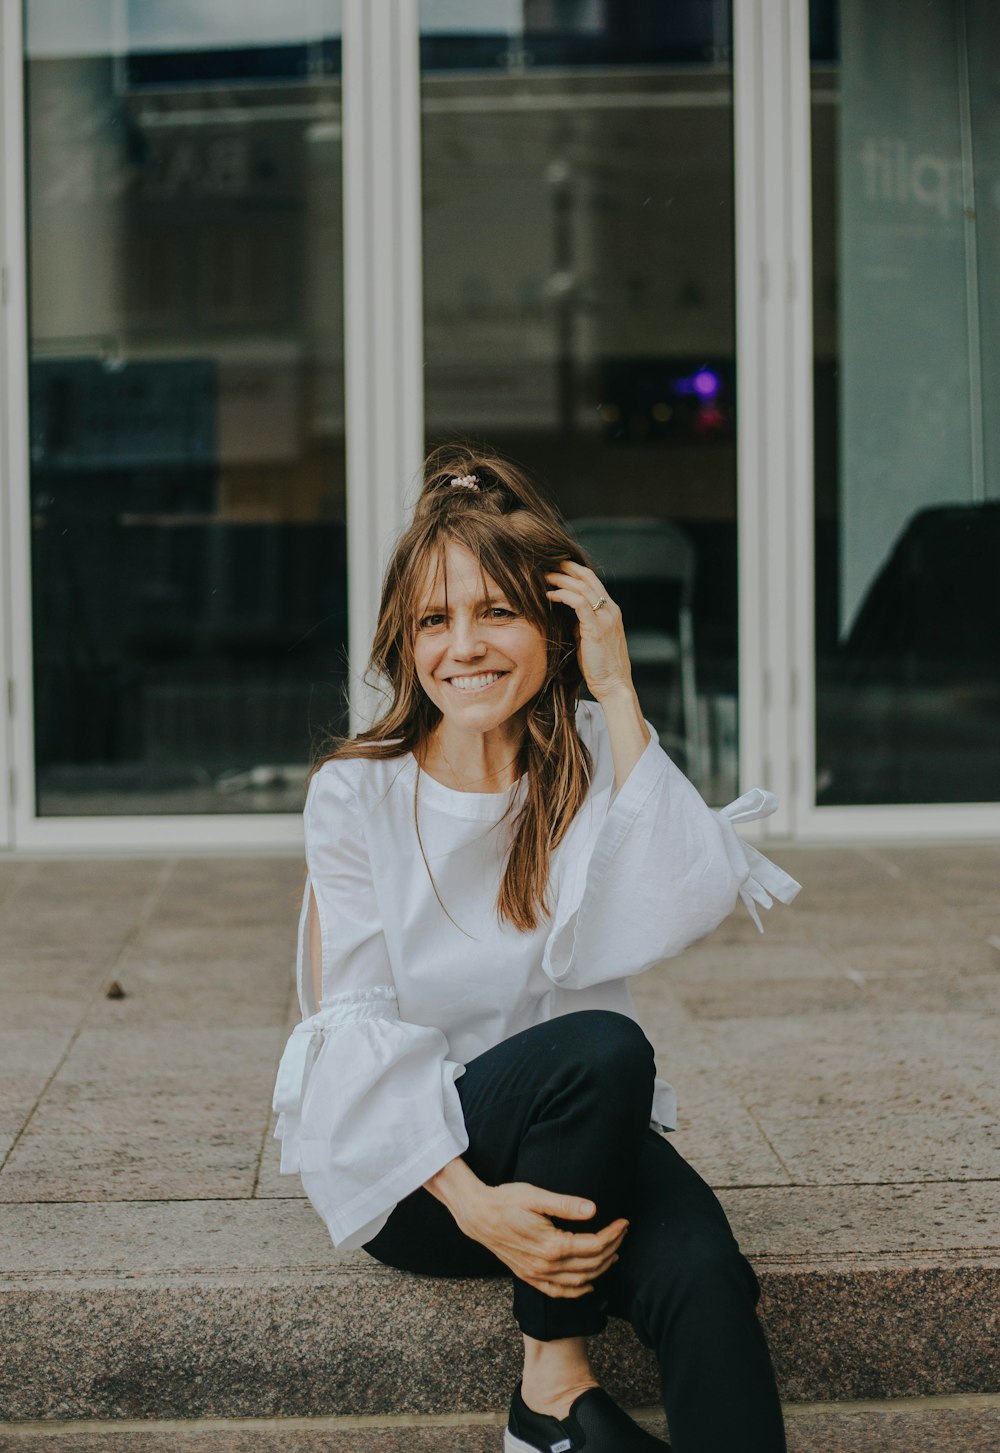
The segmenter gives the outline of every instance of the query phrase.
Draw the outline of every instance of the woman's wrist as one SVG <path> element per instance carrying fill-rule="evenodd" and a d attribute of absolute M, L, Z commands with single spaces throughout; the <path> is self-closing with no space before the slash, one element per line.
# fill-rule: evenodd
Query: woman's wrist
<path fill-rule="evenodd" d="M 471 1169 L 462 1157 L 458 1156 L 449 1162 L 424 1183 L 424 1188 L 445 1205 L 459 1224 L 473 1215 L 490 1189 Z"/>
<path fill-rule="evenodd" d="M 599 701 L 605 714 L 615 771 L 615 790 L 620 790 L 651 740 L 636 692 L 630 683 L 624 683 L 618 688 L 600 697 Z"/>

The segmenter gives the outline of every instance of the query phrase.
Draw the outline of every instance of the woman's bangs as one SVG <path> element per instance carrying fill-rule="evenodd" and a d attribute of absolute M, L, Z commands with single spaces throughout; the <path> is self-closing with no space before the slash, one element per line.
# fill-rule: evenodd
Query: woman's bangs
<path fill-rule="evenodd" d="M 416 636 L 425 603 L 432 598 L 439 585 L 447 602 L 447 583 L 446 556 L 447 538 L 443 531 L 428 536 L 417 544 L 410 557 L 407 573 L 407 597 L 404 606 L 408 629 Z"/>
<path fill-rule="evenodd" d="M 501 590 L 513 608 L 537 625 L 543 625 L 536 593 L 532 591 L 527 579 L 532 566 L 527 552 L 513 540 L 508 530 L 499 531 L 487 529 L 473 547 L 477 555 L 484 596 L 487 592 L 485 576 L 489 576 Z"/>

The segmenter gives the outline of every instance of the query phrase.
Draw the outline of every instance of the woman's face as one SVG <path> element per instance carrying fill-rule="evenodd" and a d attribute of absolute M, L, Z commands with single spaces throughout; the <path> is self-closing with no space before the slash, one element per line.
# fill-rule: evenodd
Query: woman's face
<path fill-rule="evenodd" d="M 546 681 L 547 661 L 545 641 L 539 629 L 520 615 L 494 582 L 486 575 L 487 599 L 483 600 L 477 559 L 463 546 L 448 540 L 446 547 L 448 603 L 446 608 L 443 579 L 434 583 L 429 573 L 418 599 L 418 615 L 414 651 L 416 669 L 421 686 L 450 724 L 461 730 L 484 734 L 511 718 L 537 694 Z M 498 675 L 487 683 L 476 678 Z"/>

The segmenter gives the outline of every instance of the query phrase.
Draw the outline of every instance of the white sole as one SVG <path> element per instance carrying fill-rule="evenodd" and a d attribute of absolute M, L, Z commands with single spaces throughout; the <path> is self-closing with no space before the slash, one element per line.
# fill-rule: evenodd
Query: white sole
<path fill-rule="evenodd" d="M 530 1445 L 515 1436 L 507 1428 L 504 1435 L 504 1446 L 503 1453 L 539 1453 L 539 1451 L 534 1445 Z"/>

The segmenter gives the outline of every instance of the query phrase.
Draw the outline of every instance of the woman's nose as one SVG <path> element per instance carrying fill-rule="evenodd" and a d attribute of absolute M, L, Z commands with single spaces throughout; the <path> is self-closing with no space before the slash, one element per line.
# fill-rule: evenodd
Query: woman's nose
<path fill-rule="evenodd" d="M 482 634 L 476 621 L 463 621 L 459 618 L 453 626 L 451 641 L 452 653 L 463 657 L 482 655 L 485 648 L 485 644 L 482 638 Z"/>

